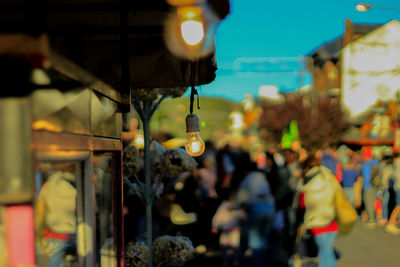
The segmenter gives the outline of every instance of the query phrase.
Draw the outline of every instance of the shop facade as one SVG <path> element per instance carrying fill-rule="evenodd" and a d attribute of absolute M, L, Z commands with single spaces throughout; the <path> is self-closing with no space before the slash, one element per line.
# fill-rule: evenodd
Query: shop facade
<path fill-rule="evenodd" d="M 173 8 L 164 0 L 140 1 L 116 0 L 77 0 L 25 1 L 5 0 L 0 3 L 0 74 L 1 79 L 0 102 L 0 266 L 45 266 L 51 260 L 62 260 L 69 266 L 124 266 L 123 183 L 122 156 L 123 113 L 129 113 L 138 90 L 145 91 L 157 88 L 179 88 L 210 83 L 214 80 L 217 67 L 214 52 L 195 60 L 175 56 L 167 48 L 164 41 L 164 21 Z M 229 14 L 229 0 L 208 0 L 192 2 L 207 2 L 221 21 Z M 53 257 L 61 249 L 65 252 L 61 258 Z"/>
<path fill-rule="evenodd" d="M 0 66 L 2 72 L 3 88 L 0 100 L 0 145 L 1 149 L 0 162 L 0 249 L 0 266 L 44 266 L 53 259 L 58 249 L 68 250 L 62 260 L 70 266 L 123 266 L 123 240 L 121 142 L 122 114 L 119 110 L 120 102 L 120 93 L 75 64 L 52 51 L 44 34 L 38 37 L 22 34 L 1 35 L 1 41 L 8 44 L 1 52 Z"/>

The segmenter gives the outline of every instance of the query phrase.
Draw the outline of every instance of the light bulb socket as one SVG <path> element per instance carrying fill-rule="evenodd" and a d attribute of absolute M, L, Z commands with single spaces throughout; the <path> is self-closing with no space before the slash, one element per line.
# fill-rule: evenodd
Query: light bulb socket
<path fill-rule="evenodd" d="M 200 132 L 200 128 L 199 119 L 197 115 L 195 114 L 188 114 L 186 118 L 186 131 L 187 133 L 192 132 Z"/>

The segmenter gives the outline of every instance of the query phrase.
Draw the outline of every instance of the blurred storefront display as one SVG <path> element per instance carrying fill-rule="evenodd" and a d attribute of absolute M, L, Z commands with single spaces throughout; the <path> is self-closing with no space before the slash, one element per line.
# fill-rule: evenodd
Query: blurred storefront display
<path fill-rule="evenodd" d="M 119 93 L 99 80 L 94 79 L 88 72 L 51 50 L 44 34 L 37 38 L 22 33 L 8 36 L 2 35 L 2 41 L 10 45 L 7 51 L 3 46 L 0 62 L 2 74 L 2 82 L 8 92 L 3 91 L 0 101 L 1 144 L 0 169 L 1 195 L 0 202 L 2 213 L 0 223 L 5 234 L 0 237 L 5 245 L 1 260 L 3 266 L 28 266 L 67 263 L 71 266 L 93 266 L 100 262 L 100 249 L 111 239 L 109 250 L 113 252 L 108 259 L 114 262 L 121 261 L 123 228 L 119 227 L 122 222 L 121 144 L 121 131 L 122 117 L 118 110 L 121 103 Z M 48 62 L 51 66 L 36 65 L 41 62 Z M 29 48 L 38 52 L 33 54 Z M 34 57 L 42 59 L 39 63 Z"/>

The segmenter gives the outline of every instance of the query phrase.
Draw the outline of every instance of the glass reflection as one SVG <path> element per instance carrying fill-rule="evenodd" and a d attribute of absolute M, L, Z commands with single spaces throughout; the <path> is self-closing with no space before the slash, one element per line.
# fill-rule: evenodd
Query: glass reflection
<path fill-rule="evenodd" d="M 94 156 L 94 184 L 96 200 L 96 251 L 101 251 L 97 256 L 97 266 L 116 266 L 115 249 L 113 234 L 113 223 L 112 200 L 112 161 L 112 153 L 109 152 L 105 153 L 96 153 Z"/>
<path fill-rule="evenodd" d="M 37 261 L 39 266 L 77 266 L 76 240 L 77 218 L 77 188 L 76 184 L 77 180 L 77 163 L 40 163 L 36 171 L 36 178 L 37 196 L 35 204 L 35 225 L 36 247 Z"/>

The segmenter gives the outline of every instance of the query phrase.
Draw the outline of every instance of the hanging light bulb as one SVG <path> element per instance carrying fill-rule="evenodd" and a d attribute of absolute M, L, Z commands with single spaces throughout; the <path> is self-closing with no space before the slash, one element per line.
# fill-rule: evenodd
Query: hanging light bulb
<path fill-rule="evenodd" d="M 216 32 L 216 27 L 220 21 L 213 11 L 208 5 L 206 0 L 167 0 L 168 4 L 174 7 L 169 14 L 165 22 L 165 35 L 164 33 L 165 42 L 168 48 L 174 55 L 193 60 L 204 57 L 211 54 L 214 50 L 214 36 Z"/>
<path fill-rule="evenodd" d="M 205 148 L 205 144 L 200 135 L 200 129 L 198 116 L 194 114 L 191 114 L 186 117 L 186 132 L 188 133 L 188 137 L 186 141 L 185 148 L 188 154 L 195 157 L 199 156 L 204 153 Z"/>
<path fill-rule="evenodd" d="M 202 9 L 197 6 L 186 6 L 182 7 L 179 7 L 177 11 L 178 12 L 179 22 L 181 34 L 183 40 L 189 47 L 193 47 L 200 44 L 204 40 L 205 34 L 204 23 L 201 17 Z"/>

